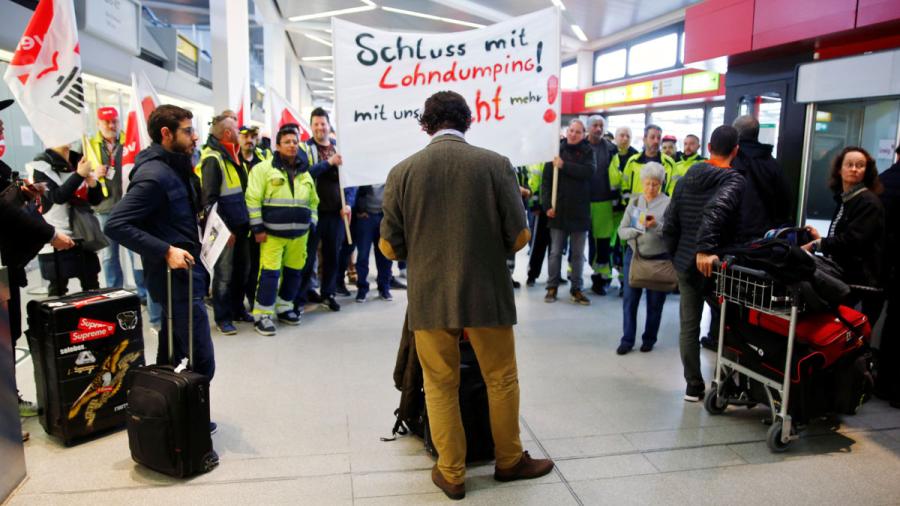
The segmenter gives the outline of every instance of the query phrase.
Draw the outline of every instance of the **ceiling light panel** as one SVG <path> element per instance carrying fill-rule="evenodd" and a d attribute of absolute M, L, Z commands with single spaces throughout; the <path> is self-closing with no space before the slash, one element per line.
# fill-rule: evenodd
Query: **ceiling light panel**
<path fill-rule="evenodd" d="M 376 9 L 377 5 L 371 0 L 360 0 L 364 5 L 357 7 L 336 10 L 306 15 L 302 15 L 290 17 L 288 21 L 301 21 L 321 18 L 367 11 Z"/>
<path fill-rule="evenodd" d="M 580 40 L 587 43 L 588 39 L 586 35 L 579 25 L 575 24 L 571 24 L 571 28 L 573 32 L 578 38 Z"/>
<path fill-rule="evenodd" d="M 481 28 L 487 25 L 485 25 L 466 21 L 423 13 L 421 12 L 408 10 L 385 6 L 381 6 L 382 10 L 389 12 L 427 19 L 449 23 L 474 28 Z"/>

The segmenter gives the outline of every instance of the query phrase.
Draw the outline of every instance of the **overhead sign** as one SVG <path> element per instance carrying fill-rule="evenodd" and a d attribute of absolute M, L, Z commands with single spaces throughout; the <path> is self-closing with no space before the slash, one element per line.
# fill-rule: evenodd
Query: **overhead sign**
<path fill-rule="evenodd" d="M 140 55 L 141 4 L 136 0 L 82 0 L 76 3 L 77 14 L 80 22 L 79 27 L 87 33 L 99 38 L 108 43 L 126 50 L 134 55 Z"/>
<path fill-rule="evenodd" d="M 654 80 L 645 81 L 587 92 L 584 96 L 584 108 L 595 108 L 610 105 L 642 101 L 666 97 L 708 92 L 718 90 L 720 75 L 715 72 L 702 71 L 694 73 Z"/>
<path fill-rule="evenodd" d="M 473 122 L 465 137 L 469 143 L 493 150 L 509 158 L 515 166 L 551 160 L 559 150 L 560 92 L 559 86 L 560 56 L 559 11 L 552 7 L 477 30 L 440 34 L 424 34 L 382 31 L 334 18 L 332 28 L 336 94 L 338 147 L 343 157 L 342 180 L 345 186 L 383 183 L 392 167 L 426 145 L 430 140 L 418 123 L 426 98 L 439 91 L 450 90 L 462 94 L 472 111 Z"/>

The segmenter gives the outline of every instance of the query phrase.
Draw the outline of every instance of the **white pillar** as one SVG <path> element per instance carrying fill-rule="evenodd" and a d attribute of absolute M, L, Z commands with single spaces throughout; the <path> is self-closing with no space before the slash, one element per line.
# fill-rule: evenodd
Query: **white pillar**
<path fill-rule="evenodd" d="M 289 51 L 286 57 L 285 65 L 287 69 L 288 79 L 288 86 L 286 98 L 293 104 L 295 104 L 299 109 L 301 101 L 300 97 L 301 95 L 301 75 L 299 62 L 292 52 Z"/>
<path fill-rule="evenodd" d="M 286 75 L 284 64 L 286 49 L 286 35 L 283 26 L 278 23 L 265 23 L 263 27 L 264 55 L 264 84 L 267 91 L 271 90 L 286 98 Z M 271 111 L 266 110 L 266 125 L 271 125 Z"/>
<path fill-rule="evenodd" d="M 593 86 L 593 72 L 594 56 L 592 51 L 578 51 L 577 56 L 578 82 L 578 89 L 584 89 Z"/>
<path fill-rule="evenodd" d="M 244 108 L 249 114 L 249 29 L 248 0 L 229 0 L 225 2 L 216 2 L 217 6 L 210 9 L 210 31 L 213 83 L 213 106 L 217 113 L 225 109 L 238 109 L 241 95 L 246 88 Z"/>

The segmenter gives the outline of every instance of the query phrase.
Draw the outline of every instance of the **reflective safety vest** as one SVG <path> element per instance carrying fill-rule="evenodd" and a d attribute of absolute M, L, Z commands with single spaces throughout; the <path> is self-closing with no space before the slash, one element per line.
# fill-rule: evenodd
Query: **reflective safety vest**
<path fill-rule="evenodd" d="M 317 223 L 319 198 L 316 189 L 315 183 L 308 170 L 312 163 L 312 157 L 305 145 L 301 144 L 298 156 L 301 162 L 293 181 L 288 181 L 288 172 L 283 166 L 281 158 L 277 155 L 256 165 L 250 173 L 246 197 L 246 202 L 249 213 L 251 229 L 254 233 L 265 232 L 275 236 L 287 238 L 300 237 L 308 231 L 311 224 Z"/>
<path fill-rule="evenodd" d="M 691 167 L 695 164 L 706 160 L 706 157 L 701 156 L 699 152 L 689 157 L 684 157 L 675 163 L 674 170 L 669 178 L 665 188 L 665 193 L 671 196 L 674 192 L 675 187 L 680 178 L 684 176 L 689 169 Z"/>
<path fill-rule="evenodd" d="M 195 172 L 200 179 L 202 187 L 202 166 L 205 160 L 212 158 L 216 160 L 221 171 L 221 179 L 217 211 L 219 215 L 227 225 L 232 226 L 244 225 L 248 222 L 249 218 L 240 176 L 244 169 L 240 166 L 236 166 L 231 160 L 224 157 L 221 152 L 205 145 L 201 150 L 200 162 L 195 168 Z"/>
<path fill-rule="evenodd" d="M 630 198 L 630 196 L 642 193 L 643 187 L 641 180 L 641 170 L 646 163 L 643 152 L 639 152 L 628 159 L 624 168 L 622 178 L 622 192 L 624 198 Z M 667 155 L 660 153 L 660 159 L 665 171 L 665 181 L 661 182 L 664 189 L 667 183 L 670 179 L 675 167 L 675 163 L 673 159 Z"/>

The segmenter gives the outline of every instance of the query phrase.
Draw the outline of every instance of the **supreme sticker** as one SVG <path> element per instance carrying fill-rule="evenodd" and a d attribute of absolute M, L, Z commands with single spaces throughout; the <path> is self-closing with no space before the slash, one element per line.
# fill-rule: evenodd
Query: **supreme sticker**
<path fill-rule="evenodd" d="M 94 340 L 106 338 L 115 334 L 115 324 L 84 318 L 80 318 L 78 324 L 78 330 L 70 332 L 70 342 L 73 344 Z"/>

